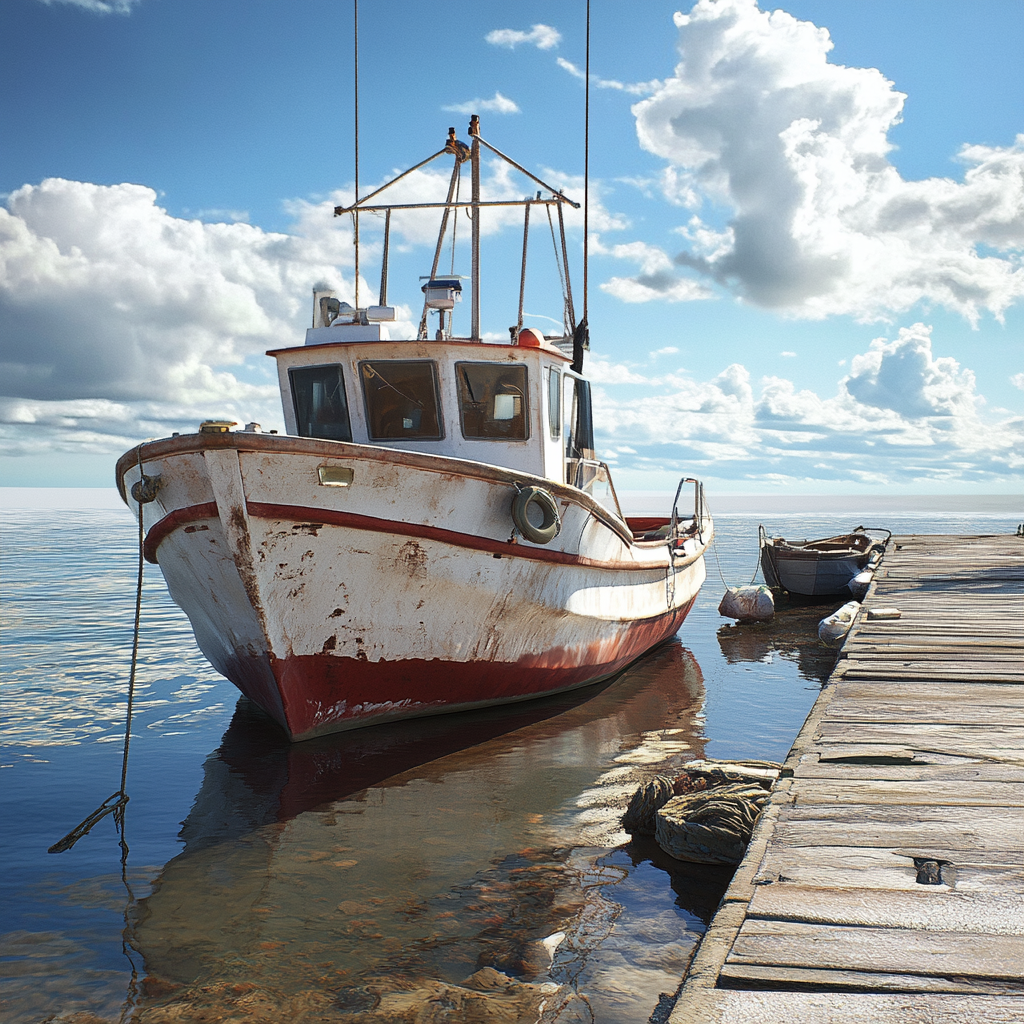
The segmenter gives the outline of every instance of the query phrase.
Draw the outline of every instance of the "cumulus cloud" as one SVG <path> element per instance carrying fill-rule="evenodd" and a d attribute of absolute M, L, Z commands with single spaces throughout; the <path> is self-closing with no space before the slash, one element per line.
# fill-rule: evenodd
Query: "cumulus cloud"
<path fill-rule="evenodd" d="M 596 255 L 605 255 L 640 263 L 641 273 L 632 277 L 616 276 L 601 284 L 602 290 L 628 303 L 641 303 L 656 298 L 672 302 L 709 298 L 713 294 L 710 288 L 696 280 L 679 276 L 675 271 L 673 260 L 660 248 L 639 241 L 606 246 L 598 238 L 591 243 L 591 251 Z"/>
<path fill-rule="evenodd" d="M 490 44 L 514 49 L 517 45 L 524 44 L 533 45 L 542 50 L 547 50 L 556 47 L 561 39 L 561 34 L 553 27 L 542 24 L 534 24 L 529 32 L 511 29 L 501 29 L 493 30 L 485 36 L 485 40 Z"/>
<path fill-rule="evenodd" d="M 780 11 L 761 11 L 754 0 L 699 0 L 688 15 L 676 15 L 681 59 L 674 76 L 660 83 L 651 97 L 633 105 L 640 145 L 669 162 L 663 190 L 672 202 L 693 209 L 708 198 L 732 212 L 726 229 L 717 231 L 691 216 L 684 231 L 692 244 L 675 258 L 684 271 L 715 281 L 752 303 L 811 319 L 845 313 L 864 320 L 890 316 L 922 302 L 943 305 L 975 322 L 986 311 L 998 317 L 1024 293 L 1024 135 L 1007 147 L 964 145 L 958 156 L 965 169 L 962 183 L 945 177 L 906 182 L 889 160 L 888 130 L 900 120 L 905 97 L 878 70 L 840 66 L 827 60 L 832 44 L 827 31 Z M 617 286 L 634 300 L 663 297 L 659 289 L 633 290 Z"/>
<path fill-rule="evenodd" d="M 493 99 L 476 99 L 462 103 L 441 107 L 444 111 L 468 115 L 476 113 L 485 112 L 504 114 L 520 113 L 520 109 L 515 102 L 496 91 Z"/>
<path fill-rule="evenodd" d="M 649 95 L 661 86 L 660 80 L 637 83 L 625 83 L 612 79 L 605 79 L 591 73 L 590 80 L 594 87 L 614 90 L 633 95 Z M 559 56 L 556 61 L 560 67 L 578 80 L 586 81 L 586 72 L 573 63 Z"/>
<path fill-rule="evenodd" d="M 824 398 L 779 376 L 767 376 L 755 385 L 745 367 L 734 363 L 710 381 L 697 381 L 682 373 L 648 381 L 655 392 L 640 402 L 615 396 L 613 386 L 624 382 L 607 373 L 595 402 L 600 442 L 622 453 L 622 441 L 637 449 L 637 458 L 618 462 L 639 470 L 678 466 L 681 462 L 720 477 L 843 480 L 852 484 L 903 485 L 913 480 L 983 483 L 1024 473 L 1024 416 L 983 418 L 974 374 L 949 357 L 933 354 L 930 327 L 917 324 L 899 331 L 896 340 L 876 339 L 854 360 L 850 372 L 838 382 L 835 395 Z"/>
<path fill-rule="evenodd" d="M 1024 372 L 1010 376 L 1010 380 L 1013 385 L 1019 389 L 1024 390 Z"/>
<path fill-rule="evenodd" d="M 7 209 L 0 208 L 0 372 L 4 397 L 0 401 L 0 436 L 9 455 L 47 450 L 118 450 L 140 436 L 166 435 L 212 416 L 277 425 L 280 416 L 277 389 L 265 375 L 256 383 L 246 382 L 245 360 L 295 341 L 308 321 L 311 283 L 321 278 L 351 301 L 352 278 L 336 268 L 352 267 L 351 233 L 343 223 L 332 222 L 330 204 L 295 206 L 298 234 L 270 233 L 244 223 L 209 223 L 172 217 L 157 205 L 154 190 L 138 185 L 103 186 L 50 178 L 39 185 L 22 187 L 9 196 Z"/>

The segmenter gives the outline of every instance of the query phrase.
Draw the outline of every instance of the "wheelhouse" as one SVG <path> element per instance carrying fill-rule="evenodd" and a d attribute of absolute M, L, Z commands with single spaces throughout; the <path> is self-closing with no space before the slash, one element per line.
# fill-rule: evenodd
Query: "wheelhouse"
<path fill-rule="evenodd" d="M 406 172 L 349 207 L 337 207 L 334 214 L 352 216 L 358 237 L 359 213 L 385 214 L 379 301 L 370 307 L 350 306 L 328 291 L 314 291 L 313 323 L 302 347 L 274 350 L 288 434 L 414 451 L 500 467 L 579 487 L 622 518 L 606 466 L 595 458 L 590 384 L 580 374 L 587 339 L 586 321 L 575 321 L 562 208 L 579 206 L 482 140 L 475 115 L 469 126 L 470 146 L 458 141 L 452 127 L 444 148 L 426 162 L 446 154 L 455 157 L 448 196 L 444 202 L 411 204 L 412 208 L 437 208 L 443 213 L 432 266 L 422 285 L 423 310 L 414 339 L 391 339 L 390 330 L 396 315 L 387 298 L 390 219 L 392 211 L 411 208 L 402 204 L 372 205 L 368 202 L 411 172 Z M 482 341 L 480 328 L 479 225 L 483 209 L 490 206 L 524 207 L 522 275 L 517 316 L 507 345 Z M 563 334 L 548 337 L 522 324 L 531 210 L 546 217 L 562 286 Z M 452 311 L 462 297 L 461 277 L 439 273 L 439 259 L 448 237 L 455 262 L 455 225 L 460 216 L 470 216 L 472 233 L 471 328 L 468 339 L 452 336 Z M 522 200 L 482 201 L 479 176 L 481 146 L 548 191 Z M 462 164 L 469 162 L 472 174 L 472 200 L 458 201 Z M 427 321 L 436 315 L 437 329 L 431 338 Z"/>

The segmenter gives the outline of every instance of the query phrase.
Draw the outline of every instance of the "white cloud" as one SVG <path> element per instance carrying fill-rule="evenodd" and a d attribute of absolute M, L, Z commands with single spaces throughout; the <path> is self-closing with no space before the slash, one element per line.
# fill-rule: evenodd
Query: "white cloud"
<path fill-rule="evenodd" d="M 195 216 L 200 220 L 213 222 L 248 223 L 250 219 L 249 211 L 220 208 L 210 208 L 196 211 Z"/>
<path fill-rule="evenodd" d="M 826 399 L 779 376 L 764 377 L 755 388 L 745 367 L 736 363 L 705 383 L 681 374 L 650 382 L 643 399 L 617 397 L 608 387 L 625 381 L 603 374 L 605 386 L 594 394 L 600 444 L 619 452 L 619 463 L 641 470 L 685 463 L 705 467 L 716 476 L 744 477 L 765 482 L 772 475 L 787 479 L 833 479 L 878 486 L 922 480 L 977 483 L 1005 481 L 1008 475 L 1024 475 L 1024 417 L 1002 414 L 983 418 L 973 373 L 948 357 L 933 355 L 930 327 L 918 324 L 900 330 L 896 340 L 877 339 L 853 361 L 850 373 L 838 382 L 835 395 Z M 640 453 L 633 459 L 624 459 L 623 442 Z"/>
<path fill-rule="evenodd" d="M 493 30 L 485 36 L 485 41 L 493 45 L 502 46 L 512 49 L 521 44 L 533 45 L 542 50 L 547 50 L 556 47 L 561 39 L 561 35 L 555 28 L 542 24 L 534 24 L 529 32 L 511 29 L 501 29 Z"/>
<path fill-rule="evenodd" d="M 327 202 L 312 215 L 308 206 L 297 211 L 301 235 L 269 233 L 243 223 L 206 223 L 172 217 L 156 204 L 156 192 L 140 185 L 101 186 L 58 179 L 16 189 L 0 212 L 0 373 L 5 397 L 0 402 L 0 435 L 9 454 L 45 449 L 117 451 L 133 439 L 194 427 L 201 419 L 214 416 L 279 424 L 277 389 L 270 382 L 253 384 L 238 377 L 246 360 L 298 337 L 308 321 L 311 283 L 323 278 L 351 301 L 352 281 L 335 268 L 352 265 L 351 236 L 346 224 L 332 223 Z"/>
<path fill-rule="evenodd" d="M 1024 390 L 1024 373 L 1018 373 L 1011 376 L 1010 380 L 1013 385 L 1019 389 Z"/>
<path fill-rule="evenodd" d="M 634 83 L 624 83 L 616 80 L 600 78 L 592 73 L 590 77 L 591 83 L 594 87 L 614 90 L 633 95 L 649 95 L 654 92 L 662 85 L 661 81 L 656 79 L 648 82 Z M 578 80 L 586 81 L 586 72 L 573 63 L 559 56 L 556 60 L 558 65 Z"/>
<path fill-rule="evenodd" d="M 641 273 L 633 277 L 613 277 L 600 285 L 602 290 L 628 303 L 639 303 L 658 299 L 671 302 L 688 301 L 713 297 L 712 291 L 704 284 L 691 278 L 681 277 L 676 273 L 673 261 L 662 249 L 640 241 L 604 246 L 598 238 L 591 241 L 591 252 L 595 255 L 606 255 L 639 263 L 641 267 Z"/>
<path fill-rule="evenodd" d="M 791 358 L 796 357 L 797 353 L 792 351 L 783 351 L 779 353 L 781 357 Z"/>
<path fill-rule="evenodd" d="M 699 0 L 688 15 L 676 15 L 681 58 L 673 77 L 661 82 L 653 96 L 633 106 L 641 146 L 667 160 L 673 173 L 664 182 L 669 200 L 692 209 L 703 196 L 732 210 L 726 234 L 693 217 L 686 228 L 693 245 L 675 258 L 678 264 L 715 281 L 753 303 L 810 319 L 845 313 L 867 321 L 907 310 L 920 301 L 940 304 L 975 321 L 986 311 L 998 316 L 1024 293 L 1024 134 L 1012 146 L 964 146 L 958 156 L 966 169 L 962 183 L 947 178 L 905 181 L 889 161 L 888 130 L 900 120 L 905 97 L 878 70 L 846 67 L 827 61 L 832 44 L 827 31 L 780 11 L 762 12 L 753 0 Z"/>
<path fill-rule="evenodd" d="M 482 99 L 476 99 L 466 102 L 442 107 L 443 111 L 468 115 L 476 113 L 485 112 L 504 114 L 520 113 L 520 109 L 515 102 L 496 91 L 494 97 L 488 100 Z"/>
<path fill-rule="evenodd" d="M 48 6 L 54 3 L 63 3 L 72 5 L 97 14 L 130 14 L 133 7 L 142 0 L 40 0 Z"/>

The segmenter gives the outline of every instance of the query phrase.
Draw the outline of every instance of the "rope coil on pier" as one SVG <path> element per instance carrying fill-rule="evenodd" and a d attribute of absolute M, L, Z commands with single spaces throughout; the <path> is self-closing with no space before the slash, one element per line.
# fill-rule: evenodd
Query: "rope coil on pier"
<path fill-rule="evenodd" d="M 677 780 L 658 776 L 635 792 L 622 818 L 623 828 L 632 834 L 653 836 L 660 847 L 676 859 L 694 862 L 727 864 L 740 863 L 759 813 L 769 798 L 771 785 L 781 770 L 779 762 L 747 760 L 743 761 L 696 761 L 687 763 Z"/>

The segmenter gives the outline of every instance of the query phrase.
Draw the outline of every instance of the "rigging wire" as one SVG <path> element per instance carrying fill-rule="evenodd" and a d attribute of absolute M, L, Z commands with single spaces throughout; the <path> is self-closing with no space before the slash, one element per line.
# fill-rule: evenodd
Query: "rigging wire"
<path fill-rule="evenodd" d="M 585 67 L 585 143 L 584 166 L 584 247 L 583 270 L 583 322 L 588 324 L 588 271 L 589 239 L 589 107 L 590 85 L 590 0 L 586 2 L 586 44 Z"/>
<path fill-rule="evenodd" d="M 358 51 L 358 0 L 353 0 L 354 47 L 354 175 L 355 207 L 358 207 L 359 197 L 359 74 Z M 359 259 L 360 251 L 359 228 L 359 213 L 358 208 L 353 208 L 354 239 L 354 305 L 359 309 L 359 278 L 360 272 Z"/>

